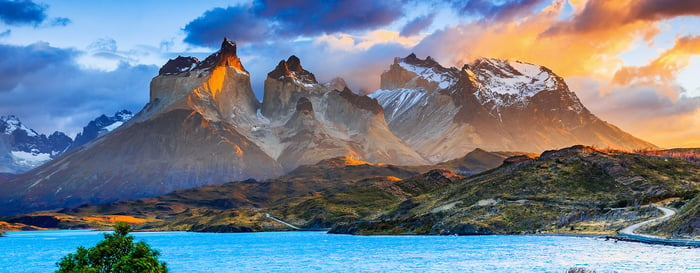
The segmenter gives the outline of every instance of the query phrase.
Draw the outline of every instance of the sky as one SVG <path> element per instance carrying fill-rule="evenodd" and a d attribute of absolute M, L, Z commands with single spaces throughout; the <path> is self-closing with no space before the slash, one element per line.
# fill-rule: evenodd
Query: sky
<path fill-rule="evenodd" d="M 203 58 L 217 50 L 225 36 L 236 42 L 243 65 L 250 73 L 254 93 L 261 100 L 265 76 L 281 60 L 293 54 L 301 58 L 303 66 L 323 82 L 342 76 L 356 93 L 367 93 L 378 89 L 380 74 L 392 63 L 393 57 L 403 57 L 414 52 L 421 58 L 431 56 L 443 65 L 459 67 L 481 56 L 517 60 L 543 65 L 562 76 L 588 109 L 601 118 L 636 136 L 662 147 L 700 147 L 700 1 L 670 0 L 472 0 L 458 1 L 436 0 L 395 0 L 381 1 L 359 0 L 316 1 L 300 0 L 270 1 L 259 0 L 162 1 L 0 0 L 0 115 L 16 115 L 29 127 L 45 134 L 60 130 L 73 137 L 91 120 L 102 114 L 110 115 L 122 109 L 138 112 L 148 101 L 150 81 L 166 61 L 179 55 Z"/>

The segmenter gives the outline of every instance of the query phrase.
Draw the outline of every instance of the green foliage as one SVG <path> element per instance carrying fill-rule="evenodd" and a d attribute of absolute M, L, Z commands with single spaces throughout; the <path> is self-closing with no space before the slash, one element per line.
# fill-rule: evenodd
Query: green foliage
<path fill-rule="evenodd" d="M 144 242 L 140 242 L 134 243 L 134 237 L 128 234 L 131 228 L 127 223 L 120 222 L 115 225 L 115 232 L 111 234 L 105 233 L 105 238 L 92 248 L 79 247 L 76 253 L 67 255 L 60 260 L 56 265 L 60 268 L 55 272 L 60 273 L 125 273 L 148 272 L 152 273 L 163 272 L 167 272 L 166 263 L 158 261 L 159 252 L 151 249 L 149 245 Z"/>

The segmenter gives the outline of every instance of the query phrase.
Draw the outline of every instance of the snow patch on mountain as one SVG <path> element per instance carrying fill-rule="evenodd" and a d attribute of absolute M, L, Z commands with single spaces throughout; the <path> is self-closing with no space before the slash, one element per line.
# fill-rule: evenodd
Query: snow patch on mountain
<path fill-rule="evenodd" d="M 389 120 L 393 120 L 394 118 L 403 114 L 414 106 L 419 105 L 425 106 L 427 103 L 427 91 L 422 89 L 409 89 L 401 88 L 403 89 L 387 90 L 378 90 L 368 96 L 377 100 L 380 105 L 385 109 L 385 117 Z"/>
<path fill-rule="evenodd" d="M 32 149 L 32 152 L 16 151 L 11 151 L 11 156 L 13 161 L 16 165 L 30 169 L 37 167 L 52 159 L 51 154 L 47 153 L 41 153 L 36 149 Z"/>
<path fill-rule="evenodd" d="M 121 121 L 117 121 L 103 128 L 106 130 L 110 132 L 122 125 L 124 122 Z"/>
<path fill-rule="evenodd" d="M 89 122 L 87 126 L 83 127 L 83 131 L 76 135 L 74 142 L 70 149 L 73 149 L 85 144 L 103 135 L 115 130 L 133 117 L 133 113 L 127 110 L 124 110 L 117 112 L 112 116 L 102 115 L 95 119 Z"/>
<path fill-rule="evenodd" d="M 10 135 L 11 134 L 15 131 L 17 130 L 21 130 L 26 132 L 27 136 L 32 137 L 38 136 L 38 133 L 22 124 L 19 119 L 15 116 L 14 115 L 11 115 L 7 116 L 0 116 L 0 121 L 4 122 L 5 126 L 4 134 Z"/>

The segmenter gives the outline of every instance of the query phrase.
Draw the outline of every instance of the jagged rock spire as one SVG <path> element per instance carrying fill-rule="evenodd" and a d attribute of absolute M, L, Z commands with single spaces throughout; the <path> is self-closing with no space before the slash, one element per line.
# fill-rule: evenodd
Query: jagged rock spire
<path fill-rule="evenodd" d="M 195 70 L 205 70 L 220 66 L 229 66 L 243 72 L 247 73 L 237 55 L 237 47 L 236 43 L 224 37 L 220 50 L 209 56 L 205 60 L 200 62 L 196 57 L 187 56 L 189 57 L 178 56 L 176 59 L 171 59 L 159 70 L 159 75 L 176 75 Z"/>
<path fill-rule="evenodd" d="M 282 80 L 286 79 L 290 79 L 299 81 L 302 83 L 310 84 L 314 84 L 318 83 L 315 78 L 314 74 L 306 70 L 302 67 L 300 59 L 296 55 L 292 55 L 286 60 L 281 60 L 275 68 L 275 69 L 268 73 L 268 77 L 270 78 Z"/>

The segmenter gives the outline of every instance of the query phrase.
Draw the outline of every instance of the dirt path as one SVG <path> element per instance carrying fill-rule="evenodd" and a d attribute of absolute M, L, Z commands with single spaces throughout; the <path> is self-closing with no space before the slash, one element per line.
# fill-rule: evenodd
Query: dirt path
<path fill-rule="evenodd" d="M 627 227 L 619 231 L 619 235 L 623 236 L 626 235 L 630 236 L 631 235 L 635 236 L 639 236 L 651 238 L 661 238 L 661 237 L 643 234 L 639 234 L 634 231 L 643 226 L 653 222 L 664 221 L 677 213 L 673 210 L 665 207 L 655 206 L 664 213 L 664 215 L 656 218 L 635 224 Z"/>
<path fill-rule="evenodd" d="M 636 230 L 641 227 L 650 223 L 664 221 L 676 214 L 674 210 L 664 207 L 655 206 L 664 213 L 664 215 L 656 218 L 632 225 L 620 230 L 617 239 L 631 241 L 641 242 L 651 244 L 670 245 L 675 246 L 700 247 L 700 240 L 684 239 L 669 239 L 657 236 L 636 233 Z"/>

